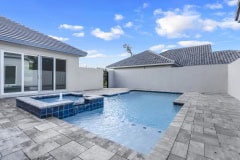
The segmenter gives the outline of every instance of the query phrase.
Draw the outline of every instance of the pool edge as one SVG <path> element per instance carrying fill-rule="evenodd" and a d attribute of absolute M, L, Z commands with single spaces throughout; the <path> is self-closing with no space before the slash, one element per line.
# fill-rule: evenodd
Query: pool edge
<path fill-rule="evenodd" d="M 181 109 L 180 110 L 176 115 L 173 120 L 168 127 L 165 132 L 152 150 L 150 154 L 147 156 L 147 160 L 166 160 L 169 156 L 170 155 L 174 144 L 177 138 L 179 132 L 186 116 L 189 108 L 190 106 L 188 103 L 188 99 L 185 98 L 185 94 L 187 94 L 188 93 L 184 93 L 178 97 L 173 103 L 182 105 Z"/>

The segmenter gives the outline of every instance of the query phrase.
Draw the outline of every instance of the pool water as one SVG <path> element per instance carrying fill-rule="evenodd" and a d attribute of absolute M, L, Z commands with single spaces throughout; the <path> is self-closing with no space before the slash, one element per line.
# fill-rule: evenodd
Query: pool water
<path fill-rule="evenodd" d="M 90 112 L 81 113 L 71 117 L 63 119 L 68 122 L 79 126 L 102 137 L 109 139 L 125 146 L 132 149 L 144 154 L 149 154 L 152 149 L 159 140 L 161 136 L 167 128 L 181 107 L 172 103 L 180 94 L 165 93 L 151 92 L 133 91 L 129 93 L 111 97 L 104 97 L 104 108 L 95 110 Z"/>
<path fill-rule="evenodd" d="M 54 103 L 54 102 L 67 100 L 76 101 L 80 99 L 80 96 L 76 95 L 63 95 L 62 98 L 62 100 L 60 100 L 59 96 L 48 97 L 38 98 L 36 99 L 47 103 Z"/>

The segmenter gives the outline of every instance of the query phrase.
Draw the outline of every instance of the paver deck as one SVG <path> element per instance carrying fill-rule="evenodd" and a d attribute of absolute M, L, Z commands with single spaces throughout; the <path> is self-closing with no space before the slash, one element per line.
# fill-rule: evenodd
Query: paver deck
<path fill-rule="evenodd" d="M 60 160 L 70 159 L 79 160 L 95 160 L 141 160 L 145 159 L 154 160 L 168 159 L 175 160 L 193 160 L 197 159 L 201 160 L 228 159 L 240 159 L 240 101 L 228 95 L 216 94 L 185 93 L 175 101 L 179 103 L 184 103 L 184 105 L 176 116 L 163 136 L 152 151 L 151 155 L 143 155 L 109 140 L 99 137 L 94 134 L 56 118 L 40 119 L 16 107 L 14 98 L 0 100 L 0 159 L 5 160 L 37 159 Z M 115 94 L 128 91 L 123 89 L 89 91 L 85 92 L 87 94 Z"/>

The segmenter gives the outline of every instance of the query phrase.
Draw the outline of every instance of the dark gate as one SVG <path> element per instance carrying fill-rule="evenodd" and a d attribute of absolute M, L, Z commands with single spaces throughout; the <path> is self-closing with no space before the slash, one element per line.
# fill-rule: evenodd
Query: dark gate
<path fill-rule="evenodd" d="M 104 70 L 103 75 L 103 86 L 104 88 L 108 88 L 108 71 L 106 70 Z"/>

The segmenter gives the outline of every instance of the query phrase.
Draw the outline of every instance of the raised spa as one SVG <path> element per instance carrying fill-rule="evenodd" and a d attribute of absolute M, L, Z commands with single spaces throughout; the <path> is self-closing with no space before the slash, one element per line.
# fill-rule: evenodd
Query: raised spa
<path fill-rule="evenodd" d="M 72 116 L 78 113 L 81 113 L 87 111 L 91 111 L 103 107 L 103 102 L 104 104 L 103 97 L 101 96 L 84 96 L 83 94 L 79 93 L 65 93 L 63 94 L 62 93 L 58 94 L 44 95 L 38 96 L 22 97 L 18 97 L 16 100 L 16 106 L 25 110 L 35 115 L 40 118 L 55 117 L 60 118 L 60 119 Z"/>

